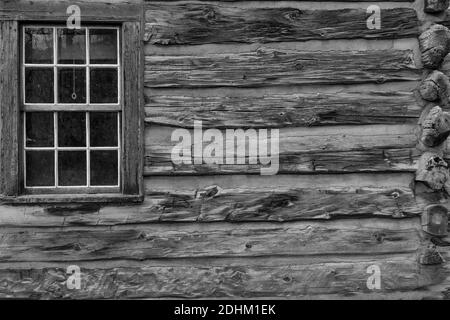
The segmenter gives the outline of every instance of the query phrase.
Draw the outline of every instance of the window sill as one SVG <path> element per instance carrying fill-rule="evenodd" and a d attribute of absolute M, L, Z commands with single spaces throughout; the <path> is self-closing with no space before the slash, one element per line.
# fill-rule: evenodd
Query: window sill
<path fill-rule="evenodd" d="M 104 204 L 131 203 L 139 203 L 143 201 L 143 195 L 131 195 L 115 194 L 109 193 L 111 194 L 47 194 L 25 195 L 14 197 L 0 197 L 0 203 L 7 204 L 15 204 L 19 205 L 34 204 L 51 204 L 84 203 L 100 203 Z"/>

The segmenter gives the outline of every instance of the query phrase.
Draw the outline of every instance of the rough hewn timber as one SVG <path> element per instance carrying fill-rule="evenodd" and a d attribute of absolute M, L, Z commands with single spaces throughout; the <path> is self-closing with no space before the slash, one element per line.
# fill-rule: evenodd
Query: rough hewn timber
<path fill-rule="evenodd" d="M 192 128 L 195 120 L 201 120 L 204 128 L 283 128 L 289 126 L 312 126 L 354 124 L 377 124 L 416 123 L 422 109 L 417 103 L 412 92 L 379 92 L 323 93 L 281 94 L 258 96 L 212 96 L 204 97 L 192 95 L 154 95 L 146 90 L 145 121 L 153 124 Z"/>
<path fill-rule="evenodd" d="M 51 21 L 61 21 L 65 23 L 68 17 L 67 8 L 72 5 L 79 5 L 81 12 L 82 22 L 113 21 L 136 21 L 140 20 L 142 13 L 142 6 L 140 0 L 60 0 L 56 1 L 52 0 L 2 0 L 0 7 L 0 20 L 4 19 L 19 20 L 31 20 L 40 21 L 44 20 Z"/>
<path fill-rule="evenodd" d="M 433 107 L 425 118 L 422 124 L 422 132 L 420 140 L 425 146 L 430 147 L 437 147 L 442 144 L 446 140 L 450 133 L 450 113 L 444 111 L 438 106 Z"/>
<path fill-rule="evenodd" d="M 394 81 L 420 80 L 419 70 L 414 65 L 412 51 L 408 50 L 342 51 L 307 52 L 303 51 L 286 51 L 260 48 L 256 51 L 241 53 L 208 54 L 201 56 L 145 56 L 145 87 L 171 87 L 175 88 L 184 87 L 188 88 L 201 87 L 257 87 L 273 85 L 289 85 L 336 84 L 379 83 Z"/>
<path fill-rule="evenodd" d="M 448 9 L 449 5 L 449 0 L 425 0 L 424 11 L 424 12 L 433 14 L 442 12 Z"/>
<path fill-rule="evenodd" d="M 361 258 L 351 261 L 302 264 L 299 260 L 270 265 L 249 260 L 242 260 L 238 263 L 231 264 L 218 261 L 212 266 L 210 260 L 194 264 L 176 265 L 165 263 L 150 266 L 147 262 L 132 266 L 129 261 L 122 262 L 122 266 L 109 266 L 105 263 L 96 266 L 80 262 L 81 274 L 81 290 L 68 290 L 66 284 L 67 274 L 65 265 L 50 264 L 45 266 L 18 266 L 0 267 L 0 298 L 71 299 L 161 298 L 253 298 L 284 297 L 308 298 L 320 295 L 336 295 L 335 298 L 369 298 L 373 295 L 382 295 L 378 298 L 387 299 L 397 293 L 404 299 L 431 296 L 432 292 L 426 291 L 427 287 L 440 282 L 445 278 L 445 274 L 438 266 L 422 266 L 417 264 L 415 255 L 400 255 L 394 258 Z M 366 284 L 368 276 L 367 268 L 372 265 L 379 265 L 382 276 L 380 290 L 369 290 Z"/>
<path fill-rule="evenodd" d="M 370 222 L 370 224 L 357 221 L 331 222 L 326 224 L 309 222 L 292 222 L 288 225 L 270 224 L 247 224 L 243 225 L 217 224 L 192 225 L 182 224 L 169 224 L 82 228 L 21 228 L 1 229 L 0 234 L 3 243 L 0 252 L 0 261 L 5 262 L 85 261 L 118 260 L 116 259 L 137 260 L 169 258 L 236 257 L 287 256 L 292 257 L 303 256 L 383 254 L 396 253 L 413 253 L 418 250 L 421 240 L 420 230 L 416 226 L 416 218 L 409 222 L 402 220 L 402 224 L 391 222 Z"/>
<path fill-rule="evenodd" d="M 142 177 L 143 173 L 143 156 L 144 134 L 142 82 L 143 82 L 143 59 L 141 41 L 141 22 L 127 22 L 123 24 L 123 46 L 124 50 L 123 57 L 123 63 L 124 71 L 123 75 L 124 89 L 123 101 L 124 105 L 122 113 L 122 127 L 121 131 L 122 139 L 121 145 L 122 151 L 122 162 L 121 166 L 122 174 L 122 193 L 129 195 L 143 195 L 142 187 L 143 185 Z"/>
<path fill-rule="evenodd" d="M 420 85 L 419 90 L 421 97 L 425 100 L 435 102 L 442 107 L 450 107 L 450 81 L 446 75 L 440 71 L 434 70 L 424 79 Z"/>
<path fill-rule="evenodd" d="M 19 190 L 19 154 L 18 150 L 19 132 L 19 91 L 18 87 L 19 83 L 19 54 L 18 50 L 19 34 L 19 26 L 17 21 L 0 21 L 0 194 L 8 196 L 13 196 L 18 194 Z"/>
<path fill-rule="evenodd" d="M 440 24 L 435 24 L 425 31 L 419 36 L 419 45 L 421 53 L 421 57 L 422 63 L 425 68 L 434 69 L 439 68 L 445 57 L 449 53 L 450 49 L 450 32 L 448 28 Z"/>
<path fill-rule="evenodd" d="M 414 132 L 416 125 L 378 125 L 356 126 L 339 126 L 280 129 L 279 150 L 280 173 L 317 172 L 350 172 L 373 171 L 415 171 L 416 167 L 415 162 L 420 155 L 419 151 L 415 149 L 417 138 Z M 261 164 L 250 164 L 247 158 L 244 164 L 227 164 L 224 159 L 222 164 L 214 164 L 203 162 L 202 164 L 186 163 L 176 164 L 172 162 L 171 152 L 178 141 L 171 142 L 171 135 L 175 128 L 152 126 L 146 128 L 145 136 L 146 142 L 145 152 L 144 173 L 148 175 L 173 174 L 203 174 L 260 173 Z M 222 131 L 225 150 L 227 137 L 226 130 Z M 203 146 L 209 145 L 210 141 L 204 141 Z"/>
<path fill-rule="evenodd" d="M 343 0 L 339 2 L 374 2 L 371 0 Z M 217 0 L 217 2 L 243 2 L 248 0 Z M 391 2 L 414 2 L 411 0 L 391 0 Z M 309 2 L 321 2 L 334 1 L 336 0 L 312 0 Z M 158 2 L 175 2 L 180 0 L 162 0 Z M 274 2 L 283 1 L 299 1 L 297 0 L 274 0 Z M 157 1 L 151 0 L 144 0 L 144 2 L 155 2 Z M 199 1 L 210 1 L 208 0 L 196 0 Z"/>
<path fill-rule="evenodd" d="M 201 188 L 188 192 L 149 192 L 141 205 L 124 205 L 120 206 L 96 204 L 64 204 L 20 207 L 14 206 L 0 206 L 0 227 L 28 227 L 99 226 L 169 222 L 215 222 L 226 221 L 231 222 L 264 221 L 280 222 L 310 219 L 333 219 L 354 217 L 383 217 L 402 218 L 421 215 L 424 207 L 416 203 L 411 189 L 406 187 L 338 188 L 304 188 L 269 191 L 245 189 L 223 189 L 216 184 L 206 188 Z"/>
<path fill-rule="evenodd" d="M 199 3 L 181 3 L 176 4 L 158 3 L 146 4 L 146 33 L 144 38 L 149 44 L 166 45 L 192 45 L 212 43 L 228 43 L 232 42 L 245 43 L 261 43 L 274 42 L 362 38 L 371 39 L 388 39 L 414 37 L 418 36 L 418 19 L 414 9 L 408 8 L 381 9 L 383 27 L 379 29 L 368 29 L 367 20 L 371 15 L 364 9 L 316 10 L 302 10 L 287 7 L 281 8 L 239 8 L 231 6 Z"/>
<path fill-rule="evenodd" d="M 445 189 L 448 193 L 450 190 L 450 180 L 449 182 L 450 175 L 447 162 L 437 153 L 433 152 L 424 152 L 421 157 L 418 164 L 418 168 L 416 174 L 416 181 L 422 182 L 426 185 L 433 190 L 438 191 Z"/>

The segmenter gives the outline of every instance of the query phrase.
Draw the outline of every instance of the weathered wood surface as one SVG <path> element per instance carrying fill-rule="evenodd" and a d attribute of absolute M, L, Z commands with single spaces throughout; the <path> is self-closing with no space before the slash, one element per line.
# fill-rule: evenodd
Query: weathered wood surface
<path fill-rule="evenodd" d="M 175 2 L 180 0 L 143 0 L 143 2 L 148 2 L 146 3 L 153 2 Z M 371 0 L 341 0 L 338 2 L 374 2 Z M 215 0 L 218 2 L 244 2 L 249 0 Z M 311 0 L 308 2 L 326 2 L 331 1 L 336 2 L 336 0 Z M 413 0 L 391 0 L 388 2 L 413 2 Z M 273 2 L 292 1 L 299 1 L 297 0 L 273 0 Z M 199 1 L 210 1 L 208 0 L 196 0 Z"/>
<path fill-rule="evenodd" d="M 143 56 L 141 42 L 141 22 L 127 22 L 123 24 L 123 49 L 124 47 L 123 61 L 124 103 L 122 115 L 122 127 L 121 131 L 122 139 L 122 162 L 121 166 L 122 174 L 122 193 L 126 194 L 143 195 L 143 158 L 144 132 L 143 109 Z"/>
<path fill-rule="evenodd" d="M 380 298 L 387 299 L 397 293 L 404 299 L 431 296 L 426 288 L 441 281 L 446 275 L 436 266 L 418 266 L 415 255 L 400 255 L 393 258 L 360 258 L 353 261 L 302 264 L 298 261 L 282 262 L 275 265 L 265 264 L 242 259 L 239 263 L 223 263 L 217 262 L 213 266 L 208 259 L 201 264 L 172 265 L 168 262 L 157 265 L 139 264 L 130 266 L 129 261 L 122 262 L 122 266 L 92 265 L 80 262 L 81 274 L 81 290 L 68 290 L 66 283 L 66 266 L 53 264 L 46 266 L 0 267 L 0 298 L 71 299 L 163 298 L 257 298 L 280 297 L 310 298 L 315 296 L 336 294 L 340 298 L 361 298 L 381 294 Z M 381 288 L 377 290 L 369 290 L 366 283 L 369 276 L 366 269 L 373 264 L 379 266 L 381 271 Z"/>
<path fill-rule="evenodd" d="M 440 24 L 435 24 L 425 31 L 419 36 L 419 46 L 421 53 L 421 57 L 422 63 L 425 68 L 436 69 L 440 66 L 442 62 L 450 50 L 450 30 L 446 27 Z"/>
<path fill-rule="evenodd" d="M 406 187 L 327 188 L 306 188 L 278 190 L 224 189 L 216 184 L 209 187 L 181 192 L 149 192 L 143 204 L 118 206 L 95 204 L 65 204 L 21 207 L 13 206 L 0 206 L 0 227 L 11 227 L 103 226 L 148 223 L 175 222 L 238 222 L 259 221 L 280 222 L 317 219 L 323 220 L 354 217 L 375 217 L 400 218 L 420 216 L 424 206 L 416 203 L 411 189 Z"/>
<path fill-rule="evenodd" d="M 2 0 L 0 6 L 0 19 L 23 20 L 29 20 L 66 21 L 70 14 L 67 14 L 67 8 L 72 5 L 78 5 L 81 10 L 81 16 L 82 22 L 107 21 L 137 21 L 141 19 L 143 9 L 140 0 L 60 0 L 56 1 L 52 0 Z"/>
<path fill-rule="evenodd" d="M 192 95 L 154 95 L 146 90 L 145 121 L 153 124 L 192 128 L 195 120 L 201 120 L 204 128 L 282 128 L 290 126 L 312 126 L 354 124 L 377 124 L 416 123 L 423 108 L 417 105 L 413 92 L 379 92 L 321 93 L 281 94 L 258 96 L 212 96 L 204 97 Z"/>
<path fill-rule="evenodd" d="M 18 84 L 19 74 L 18 69 L 19 61 L 18 44 L 19 38 L 18 21 L 0 21 L 0 194 L 11 196 L 17 195 L 19 188 L 19 160 L 18 143 L 19 135 L 18 131 L 19 125 L 19 95 Z"/>
<path fill-rule="evenodd" d="M 424 11 L 424 12 L 431 13 L 439 13 L 444 11 L 448 9 L 449 5 L 449 0 L 425 0 Z"/>
<path fill-rule="evenodd" d="M 145 56 L 145 86 L 152 88 L 171 87 L 175 88 L 184 87 L 188 88 L 203 87 L 257 87 L 275 85 L 349 84 L 366 83 L 382 83 L 392 81 L 415 81 L 420 80 L 420 72 L 414 64 L 412 51 L 408 50 L 343 51 L 328 51 L 314 52 L 278 50 L 264 48 L 260 48 L 255 51 L 240 53 L 206 54 L 201 56 Z"/>
<path fill-rule="evenodd" d="M 444 112 L 439 106 L 434 106 L 429 112 L 423 121 L 421 125 L 422 129 L 422 133 L 420 139 L 421 142 L 428 147 L 437 147 L 445 142 L 450 133 L 450 115 L 448 112 Z"/>
<path fill-rule="evenodd" d="M 450 106 L 450 81 L 448 77 L 442 72 L 437 70 L 433 70 L 421 83 L 419 89 L 418 89 L 420 94 L 423 99 L 431 102 L 435 101 L 436 105 L 439 105 L 444 108 Z"/>
<path fill-rule="evenodd" d="M 319 10 L 301 10 L 289 7 L 279 8 L 239 8 L 231 6 L 199 3 L 180 3 L 176 4 L 158 3 L 151 3 L 146 5 L 146 31 L 144 40 L 151 44 L 164 45 L 193 45 L 209 43 L 262 43 L 273 42 L 362 38 L 371 39 L 389 39 L 409 37 L 416 37 L 418 33 L 418 22 L 417 15 L 414 9 L 408 8 L 382 9 L 381 13 L 383 27 L 379 29 L 368 29 L 366 20 L 372 15 L 363 9 Z"/>
<path fill-rule="evenodd" d="M 279 160 L 280 164 L 279 173 L 320 172 L 350 172 L 373 171 L 415 171 L 416 165 L 415 163 L 420 153 L 415 147 L 417 143 L 417 138 L 415 133 L 416 124 L 393 125 L 337 126 L 280 129 L 279 138 Z M 224 159 L 223 164 L 212 164 L 213 162 L 194 164 L 194 153 L 191 163 L 176 164 L 172 162 L 171 153 L 178 141 L 171 142 L 171 135 L 175 128 L 167 127 L 160 127 L 155 125 L 147 127 L 145 134 L 145 160 L 144 174 L 149 175 L 174 174 L 205 174 L 260 173 L 261 164 L 250 164 L 246 158 L 245 164 L 226 164 Z M 222 131 L 224 140 L 224 157 L 227 153 L 226 146 L 227 135 L 225 131 Z M 210 141 L 204 141 L 203 146 L 209 145 Z"/>
<path fill-rule="evenodd" d="M 240 225 L 216 223 L 199 225 L 185 224 L 169 224 L 124 226 L 87 228 L 13 228 L 0 230 L 1 240 L 0 260 L 4 262 L 93 261 L 115 260 L 119 259 L 132 260 L 159 259 L 163 258 L 248 257 L 316 256 L 331 255 L 336 256 L 372 254 L 415 253 L 421 244 L 421 237 L 415 217 L 409 221 L 401 220 L 402 224 L 391 220 L 386 222 L 347 220 L 340 222 L 319 223 L 307 222 L 292 222 L 288 225 L 265 223 L 259 223 Z"/>

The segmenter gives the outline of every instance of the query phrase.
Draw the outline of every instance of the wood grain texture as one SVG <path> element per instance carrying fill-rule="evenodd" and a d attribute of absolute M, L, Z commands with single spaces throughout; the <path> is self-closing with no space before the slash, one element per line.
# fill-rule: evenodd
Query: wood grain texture
<path fill-rule="evenodd" d="M 19 126 L 19 76 L 18 72 L 19 68 L 19 57 L 18 46 L 19 40 L 18 25 L 18 21 L 0 21 L 0 194 L 11 196 L 17 195 L 19 191 L 19 163 L 18 140 L 19 134 L 18 130 Z"/>
<path fill-rule="evenodd" d="M 0 298 L 70 299 L 167 298 L 187 298 L 191 299 L 208 298 L 257 298 L 280 297 L 310 298 L 319 295 L 335 295 L 339 298 L 369 298 L 373 295 L 381 294 L 380 298 L 387 299 L 397 292 L 403 299 L 432 296 L 426 288 L 442 281 L 446 273 L 434 266 L 421 266 L 416 263 L 416 257 L 409 254 L 392 258 L 358 258 L 351 262 L 335 262 L 302 264 L 298 261 L 273 265 L 258 264 L 250 260 L 241 260 L 239 264 L 210 265 L 211 261 L 207 260 L 202 264 L 171 265 L 167 263 L 153 266 L 144 263 L 132 267 L 127 260 L 122 266 L 110 266 L 103 264 L 97 267 L 80 262 L 81 272 L 81 290 L 68 290 L 66 284 L 67 275 L 65 267 L 51 264 L 44 267 L 40 266 L 2 267 L 0 271 Z M 380 290 L 367 290 L 367 268 L 374 264 L 379 266 L 382 274 Z"/>
<path fill-rule="evenodd" d="M 392 81 L 415 81 L 420 80 L 419 70 L 414 66 L 412 51 L 381 50 L 377 51 L 354 51 L 350 52 L 340 51 L 308 52 L 300 51 L 285 51 L 261 48 L 256 51 L 241 53 L 208 54 L 201 56 L 145 56 L 145 87 L 166 88 L 177 88 L 184 87 L 188 88 L 203 87 L 257 87 L 273 85 L 349 84 L 366 83 L 382 83 Z"/>
<path fill-rule="evenodd" d="M 143 102 L 142 87 L 143 75 L 141 35 L 141 26 L 140 22 L 127 22 L 123 24 L 123 49 L 124 47 L 123 60 L 124 104 L 122 115 L 122 138 L 123 142 L 122 151 L 122 192 L 125 194 L 132 194 L 143 195 L 142 187 L 143 183 L 142 179 L 143 165 L 143 134 L 144 129 L 143 120 Z"/>
<path fill-rule="evenodd" d="M 212 96 L 204 97 L 193 95 L 152 95 L 152 91 L 145 91 L 145 121 L 152 124 L 174 126 L 188 128 L 193 128 L 194 120 L 201 120 L 204 128 L 274 128 L 333 125 L 354 124 L 379 124 L 416 123 L 423 108 L 417 105 L 413 92 L 372 92 L 279 94 L 259 96 Z"/>
<path fill-rule="evenodd" d="M 60 0 L 56 1 L 48 0 L 2 0 L 0 7 L 0 19 L 23 20 L 56 21 L 61 21 L 65 22 L 69 16 L 66 11 L 69 6 L 74 5 L 78 5 L 81 10 L 82 22 L 99 22 L 104 21 L 108 22 L 115 21 L 140 21 L 142 14 L 141 0 Z"/>
<path fill-rule="evenodd" d="M 159 3 L 149 3 L 145 6 L 146 30 L 144 38 L 149 44 L 166 45 L 194 45 L 212 43 L 259 43 L 314 40 L 347 39 L 363 38 L 370 39 L 390 39 L 410 37 L 416 37 L 418 33 L 418 19 L 414 9 L 407 8 L 381 9 L 383 28 L 370 30 L 367 26 L 367 19 L 372 15 L 363 9 L 319 10 L 302 10 L 287 7 L 281 8 L 239 8 L 230 6 L 199 3 L 179 3 L 175 4 Z"/>
<path fill-rule="evenodd" d="M 301 128 L 289 128 L 281 129 L 279 135 L 279 173 L 333 172 L 402 171 L 410 172 L 416 170 L 416 161 L 420 155 L 420 151 L 415 148 L 417 141 L 415 124 L 408 125 L 403 125 L 332 126 Z M 212 160 L 205 155 L 201 164 L 194 164 L 194 153 L 190 163 L 173 163 L 171 153 L 178 141 L 171 142 L 171 136 L 175 128 L 154 126 L 147 126 L 145 134 L 145 163 L 144 171 L 145 175 L 178 174 L 210 174 L 259 173 L 262 165 L 258 164 L 250 164 L 247 158 L 244 164 L 227 164 L 224 159 L 222 164 L 215 164 L 211 161 L 205 163 L 205 159 Z M 224 155 L 231 153 L 226 150 L 226 141 L 232 139 L 229 135 L 227 139 L 226 131 L 222 131 L 224 142 Z M 203 147 L 207 146 L 211 142 L 203 141 Z M 248 140 L 245 148 L 248 150 Z"/>
<path fill-rule="evenodd" d="M 368 217 L 403 218 L 418 216 L 423 212 L 424 205 L 416 203 L 411 187 L 366 187 L 288 188 L 273 190 L 255 190 L 248 188 L 222 189 L 220 183 L 204 188 L 200 188 L 190 191 L 178 192 L 165 192 L 149 191 L 144 202 L 138 205 L 76 204 L 60 204 L 23 207 L 0 205 L 0 227 L 48 227 L 81 226 L 105 226 L 173 222 L 242 222 L 257 221 L 282 222 L 304 220 L 325 220 L 356 217 Z"/>
<path fill-rule="evenodd" d="M 155 2 L 175 2 L 180 0 L 159 0 L 157 1 L 153 0 L 143 0 L 144 3 Z M 341 0 L 338 2 L 374 2 L 371 0 Z M 216 0 L 216 2 L 244 2 L 249 0 Z M 335 0 L 310 0 L 310 2 L 326 2 L 331 1 L 335 2 Z M 392 0 L 388 2 L 414 2 L 411 0 Z M 299 1 L 297 0 L 273 0 L 274 2 L 289 1 Z M 210 1 L 208 0 L 196 0 L 200 2 L 203 1 Z"/>
<path fill-rule="evenodd" d="M 182 224 L 165 224 L 86 228 L 51 228 L 1 229 L 0 234 L 3 243 L 0 258 L 1 262 L 34 262 L 57 261 L 61 262 L 118 260 L 118 259 L 142 261 L 147 259 L 219 257 L 223 258 L 252 257 L 284 257 L 321 256 L 328 255 L 335 256 L 415 253 L 420 246 L 421 236 L 414 220 L 409 223 L 402 221 L 402 225 L 395 223 L 347 220 L 341 223 L 292 222 L 288 225 L 272 224 L 268 223 L 239 225 L 221 224 L 188 225 Z"/>

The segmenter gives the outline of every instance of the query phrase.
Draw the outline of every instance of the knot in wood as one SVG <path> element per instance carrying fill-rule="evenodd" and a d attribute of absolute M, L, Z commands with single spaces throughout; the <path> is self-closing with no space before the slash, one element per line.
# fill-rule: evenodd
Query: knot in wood
<path fill-rule="evenodd" d="M 386 235 L 383 233 L 375 232 L 377 233 L 373 233 L 375 234 L 373 235 L 376 240 L 378 243 L 382 243 Z"/>
<path fill-rule="evenodd" d="M 395 192 L 392 192 L 391 196 L 395 199 L 399 198 L 400 197 L 400 193 L 397 191 L 393 191 Z"/>
<path fill-rule="evenodd" d="M 213 8 L 209 7 L 208 7 L 203 10 L 203 17 L 207 20 L 211 20 L 215 19 L 216 15 L 216 14 Z"/>
<path fill-rule="evenodd" d="M 296 63 L 295 65 L 295 69 L 297 70 L 301 70 L 305 67 L 300 63 Z"/>

